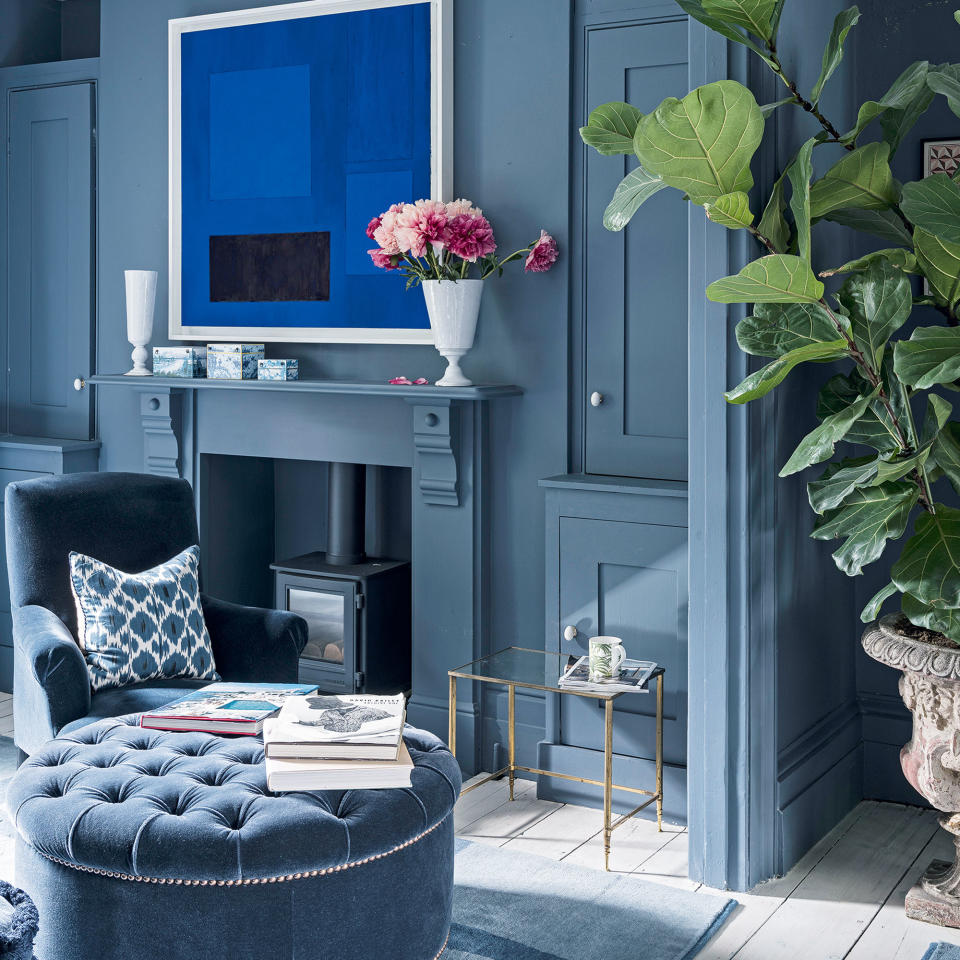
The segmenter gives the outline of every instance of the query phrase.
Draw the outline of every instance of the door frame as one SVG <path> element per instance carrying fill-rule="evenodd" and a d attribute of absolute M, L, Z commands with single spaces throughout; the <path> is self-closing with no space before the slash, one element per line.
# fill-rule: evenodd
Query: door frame
<path fill-rule="evenodd" d="M 0 292 L 0 412 L 0 433 L 8 432 L 9 380 L 7 375 L 9 340 L 8 224 L 9 162 L 8 154 L 10 134 L 10 95 L 16 91 L 34 88 L 88 82 L 94 85 L 94 127 L 93 131 L 94 153 L 96 158 L 97 128 L 99 121 L 99 58 L 83 59 L 0 68 Z M 95 196 L 93 213 L 95 225 L 91 239 L 91 276 L 94 293 L 94 321 L 92 350 L 96 349 L 97 318 L 99 311 L 97 268 L 99 249 L 99 230 L 95 227 L 99 220 L 99 164 L 95 162 L 94 177 Z"/>
<path fill-rule="evenodd" d="M 779 843 L 776 797 L 777 751 L 774 542 L 773 538 L 775 399 L 743 407 L 727 405 L 723 392 L 748 374 L 748 360 L 736 345 L 733 320 L 743 315 L 743 308 L 709 303 L 703 292 L 709 281 L 736 271 L 751 257 L 747 238 L 729 231 L 723 243 L 698 207 L 689 209 L 688 410 L 689 419 L 688 530 L 690 551 L 688 633 L 688 797 L 689 871 L 691 878 L 721 889 L 746 890 L 778 871 Z M 584 208 L 571 199 L 570 325 L 569 474 L 581 474 L 585 466 L 585 343 L 583 262 L 576 249 L 582 248 Z M 571 102 L 576 127 L 591 106 L 583 102 L 586 31 L 677 18 L 676 3 L 650 0 L 577 0 L 574 21 L 575 67 Z M 747 52 L 691 20 L 689 31 L 690 88 L 723 78 L 735 79 L 755 88 L 761 75 L 751 70 Z M 584 183 L 584 148 L 574 132 L 571 166 L 572 184 Z M 772 152 L 761 150 L 756 161 L 766 183 L 774 162 Z"/>

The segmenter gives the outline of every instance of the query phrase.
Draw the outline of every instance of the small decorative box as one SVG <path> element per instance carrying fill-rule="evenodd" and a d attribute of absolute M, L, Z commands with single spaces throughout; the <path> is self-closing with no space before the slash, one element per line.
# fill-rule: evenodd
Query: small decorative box
<path fill-rule="evenodd" d="M 176 347 L 172 346 L 158 346 L 153 348 L 153 375 L 160 376 L 190 378 L 202 378 L 206 376 L 207 368 L 207 347 L 201 346 Z"/>
<path fill-rule="evenodd" d="M 264 357 L 264 344 L 225 343 L 208 344 L 207 353 L 207 379 L 256 379 L 258 372 L 258 361 Z"/>
<path fill-rule="evenodd" d="M 258 380 L 299 380 L 299 363 L 297 359 L 259 359 L 258 364 Z"/>

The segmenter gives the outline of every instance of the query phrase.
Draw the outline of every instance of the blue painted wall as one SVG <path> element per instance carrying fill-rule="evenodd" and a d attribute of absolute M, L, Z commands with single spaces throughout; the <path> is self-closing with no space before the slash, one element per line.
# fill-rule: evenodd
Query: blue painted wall
<path fill-rule="evenodd" d="M 568 0 L 457 0 L 455 14 L 455 192 L 479 202 L 492 221 L 501 247 L 508 251 L 525 245 L 543 227 L 555 233 L 563 250 L 567 242 L 570 29 Z M 521 400 L 491 406 L 493 480 L 491 493 L 493 642 L 501 646 L 518 640 L 534 646 L 543 635 L 543 506 L 537 479 L 566 470 L 566 360 L 567 274 L 562 261 L 551 274 L 533 276 L 514 269 L 485 290 L 477 343 L 463 367 L 474 380 L 519 383 L 526 392 Z M 236 0 L 158 0 L 149 4 L 104 0 L 101 7 L 100 157 L 101 161 L 98 370 L 111 373 L 128 369 L 130 348 L 125 338 L 122 270 L 133 267 L 159 269 L 155 344 L 165 343 L 167 239 L 167 19 L 237 8 Z M 268 347 L 268 355 L 300 357 L 302 377 L 387 379 L 396 375 L 440 377 L 444 362 L 431 347 L 275 344 Z M 101 470 L 142 469 L 141 430 L 134 399 L 125 389 L 99 389 L 99 433 L 104 445 Z M 528 720 L 542 727 L 542 715 Z M 533 765 L 534 753 L 520 761 Z"/>

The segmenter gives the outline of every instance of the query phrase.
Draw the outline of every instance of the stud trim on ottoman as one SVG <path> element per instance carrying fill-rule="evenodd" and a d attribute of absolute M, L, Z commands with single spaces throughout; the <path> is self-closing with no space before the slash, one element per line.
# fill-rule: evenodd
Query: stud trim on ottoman
<path fill-rule="evenodd" d="M 46 960 L 169 960 L 170 955 L 239 960 L 380 960 L 433 960 L 442 953 L 449 930 L 453 882 L 453 807 L 460 789 L 459 768 L 447 749 L 434 735 L 407 727 L 404 738 L 414 763 L 411 789 L 272 794 L 267 788 L 260 738 L 224 738 L 202 733 L 168 733 L 140 729 L 134 717 L 100 721 L 49 742 L 26 761 L 11 782 L 6 802 L 17 831 L 17 881 L 34 898 L 43 919 L 36 950 Z"/>

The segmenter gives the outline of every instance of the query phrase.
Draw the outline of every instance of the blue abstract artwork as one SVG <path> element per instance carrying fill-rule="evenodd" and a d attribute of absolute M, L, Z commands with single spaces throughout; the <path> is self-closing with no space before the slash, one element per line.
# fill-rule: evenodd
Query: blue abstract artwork
<path fill-rule="evenodd" d="M 171 199 L 179 205 L 178 248 L 179 288 L 179 309 L 171 312 L 171 335 L 249 339 L 255 330 L 262 339 L 273 329 L 289 340 L 334 339 L 315 335 L 316 330 L 338 331 L 348 340 L 351 330 L 384 332 L 427 331 L 429 324 L 422 296 L 405 291 L 403 278 L 375 268 L 366 251 L 375 244 L 364 235 L 367 223 L 391 204 L 431 195 L 431 2 L 427 1 L 192 30 L 171 39 L 179 45 L 179 194 Z M 247 238 L 267 237 L 272 250 L 314 250 L 328 261 L 320 266 L 272 256 L 265 278 L 222 277 L 216 271 L 246 269 L 258 259 Z M 297 237 L 328 237 L 328 241 L 306 247 Z M 224 288 L 252 292 L 249 299 L 221 293 Z M 222 253 L 243 249 L 243 261 Z"/>

